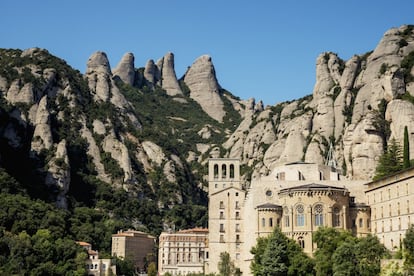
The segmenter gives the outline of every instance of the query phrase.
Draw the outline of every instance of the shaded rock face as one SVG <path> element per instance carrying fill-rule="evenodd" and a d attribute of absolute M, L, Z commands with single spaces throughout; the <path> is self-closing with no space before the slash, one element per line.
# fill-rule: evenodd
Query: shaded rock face
<path fill-rule="evenodd" d="M 122 58 L 118 65 L 117 66 L 113 71 L 113 75 L 118 77 L 125 83 L 130 85 L 134 85 L 135 79 L 134 54 L 130 53 L 126 53 Z"/>
<path fill-rule="evenodd" d="M 58 207 L 67 209 L 67 202 L 66 195 L 69 189 L 70 185 L 70 165 L 66 147 L 66 140 L 62 140 L 57 146 L 56 151 L 52 159 L 48 163 L 48 168 L 45 180 L 45 184 L 50 187 L 52 187 L 57 190 L 57 194 L 56 203 Z"/>
<path fill-rule="evenodd" d="M 200 57 L 193 63 L 184 76 L 184 81 L 190 90 L 190 97 L 200 104 L 203 110 L 211 117 L 221 123 L 225 114 L 223 102 L 220 95 L 220 87 L 216 78 L 214 67 L 210 57 L 206 55 Z"/>
<path fill-rule="evenodd" d="M 35 121 L 35 128 L 31 145 L 31 150 L 39 154 L 42 149 L 50 149 L 53 144 L 52 137 L 52 133 L 49 118 L 50 114 L 47 105 L 47 98 L 45 95 L 40 102 L 37 108 L 36 116 Z"/>

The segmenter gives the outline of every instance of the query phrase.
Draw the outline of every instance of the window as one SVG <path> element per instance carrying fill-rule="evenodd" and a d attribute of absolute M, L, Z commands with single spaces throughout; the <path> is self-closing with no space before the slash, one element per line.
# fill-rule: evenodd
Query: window
<path fill-rule="evenodd" d="M 230 178 L 233 179 L 234 179 L 234 166 L 232 163 L 230 166 Z"/>
<path fill-rule="evenodd" d="M 272 197 L 272 191 L 270 190 L 266 190 L 266 193 L 265 191 L 266 196 L 270 197 L 271 195 Z"/>
<path fill-rule="evenodd" d="M 218 208 L 223 209 L 224 209 L 224 202 L 222 201 L 220 201 L 220 207 Z"/>
<path fill-rule="evenodd" d="M 400 215 L 400 202 L 397 202 L 397 214 Z"/>
<path fill-rule="evenodd" d="M 303 205 L 298 205 L 296 208 L 296 225 L 299 226 L 304 226 L 305 224 L 304 208 Z"/>
<path fill-rule="evenodd" d="M 235 218 L 238 219 L 240 219 L 240 213 L 237 211 L 235 214 Z"/>
<path fill-rule="evenodd" d="M 224 212 L 222 211 L 220 211 L 220 219 L 224 219 Z"/>
<path fill-rule="evenodd" d="M 240 253 L 236 253 L 236 260 L 239 260 L 240 258 Z"/>
<path fill-rule="evenodd" d="M 289 227 L 290 225 L 289 210 L 287 207 L 284 207 L 283 211 L 284 217 L 284 225 L 285 227 Z"/>
<path fill-rule="evenodd" d="M 289 215 L 285 215 L 284 218 L 284 223 L 285 227 L 289 227 L 290 226 L 289 219 Z"/>
<path fill-rule="evenodd" d="M 321 204 L 317 204 L 314 208 L 315 225 L 316 226 L 322 226 L 323 224 L 323 206 Z"/>
<path fill-rule="evenodd" d="M 223 179 L 226 178 L 227 174 L 226 169 L 227 171 L 227 167 L 224 163 L 222 166 L 222 177 Z"/>
<path fill-rule="evenodd" d="M 305 178 L 301 172 L 299 170 L 298 175 L 298 179 L 301 180 L 305 180 Z"/>
<path fill-rule="evenodd" d="M 265 218 L 262 218 L 262 227 L 265 227 Z"/>
<path fill-rule="evenodd" d="M 220 243 L 224 243 L 225 242 L 224 239 L 224 235 L 220 235 Z"/>
<path fill-rule="evenodd" d="M 298 244 L 299 244 L 301 248 L 305 248 L 305 242 L 303 238 L 304 237 L 299 237 L 298 240 Z"/>
<path fill-rule="evenodd" d="M 240 201 L 236 201 L 235 204 L 235 209 L 240 209 L 239 202 Z"/>
<path fill-rule="evenodd" d="M 240 232 L 240 224 L 236 224 L 235 229 L 236 232 Z"/>
<path fill-rule="evenodd" d="M 239 243 L 240 241 L 240 236 L 238 233 L 236 236 L 236 242 Z"/>
<path fill-rule="evenodd" d="M 363 220 L 361 217 L 359 220 L 359 228 L 362 228 L 363 226 Z"/>
<path fill-rule="evenodd" d="M 273 227 L 273 218 L 269 218 L 269 227 Z"/>
<path fill-rule="evenodd" d="M 218 231 L 222 232 L 225 232 L 224 228 L 224 224 L 220 224 L 220 230 Z"/>
<path fill-rule="evenodd" d="M 217 179 L 219 174 L 219 168 L 217 164 L 215 164 L 214 167 L 214 178 Z"/>

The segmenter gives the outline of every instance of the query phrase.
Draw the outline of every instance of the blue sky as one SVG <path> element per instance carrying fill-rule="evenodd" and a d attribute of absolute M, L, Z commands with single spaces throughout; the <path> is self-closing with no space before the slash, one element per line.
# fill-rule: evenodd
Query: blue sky
<path fill-rule="evenodd" d="M 74 68 L 84 73 L 89 56 L 96 51 L 105 51 L 113 69 L 125 53 L 132 52 L 135 57 L 135 67 L 143 67 L 148 59 L 157 60 L 169 51 L 175 54 L 175 68 L 178 78 L 182 76 L 187 68 L 200 56 L 206 54 L 211 55 L 220 85 L 242 99 L 255 98 L 270 106 L 282 101 L 296 99 L 311 94 L 315 81 L 315 65 L 317 56 L 326 51 L 336 52 L 342 59 L 347 60 L 355 54 L 362 54 L 374 49 L 385 32 L 392 27 L 398 27 L 404 24 L 414 24 L 414 1 L 410 0 L 349 0 L 345 1 L 309 0 L 297 1 L 260 0 L 256 1 L 214 0 L 203 1 L 191 0 L 161 0 L 157 1 L 123 0 L 118 1 L 100 0 L 60 0 L 1 0 L 0 5 L 0 48 L 20 48 L 40 47 L 65 60 Z"/>

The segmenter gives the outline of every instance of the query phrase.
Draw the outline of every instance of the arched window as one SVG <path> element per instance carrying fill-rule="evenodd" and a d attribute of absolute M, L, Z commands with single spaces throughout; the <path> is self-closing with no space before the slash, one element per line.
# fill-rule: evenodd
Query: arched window
<path fill-rule="evenodd" d="M 334 207 L 333 210 L 333 220 L 332 218 L 333 223 L 333 227 L 340 227 L 341 225 L 340 215 L 340 211 L 339 207 Z"/>
<path fill-rule="evenodd" d="M 234 168 L 234 164 L 230 164 L 230 178 L 233 179 L 234 179 L 234 175 L 235 177 L 234 172 L 235 174 Z"/>
<path fill-rule="evenodd" d="M 262 218 L 262 227 L 265 227 L 265 218 Z"/>
<path fill-rule="evenodd" d="M 226 178 L 227 173 L 226 169 L 227 171 L 227 167 L 224 163 L 222 166 L 222 177 L 223 179 Z"/>
<path fill-rule="evenodd" d="M 284 225 L 285 227 L 289 227 L 290 225 L 289 221 L 290 222 L 289 210 L 286 206 L 283 210 L 284 220 Z"/>
<path fill-rule="evenodd" d="M 269 227 L 273 227 L 273 218 L 269 218 Z"/>
<path fill-rule="evenodd" d="M 315 226 L 322 226 L 323 224 L 323 206 L 321 204 L 317 204 L 316 206 L 315 204 L 314 210 Z"/>
<path fill-rule="evenodd" d="M 298 240 L 298 244 L 299 244 L 301 248 L 305 248 L 305 242 L 303 238 L 304 237 L 299 237 Z"/>
<path fill-rule="evenodd" d="M 214 167 L 214 178 L 217 179 L 219 174 L 219 168 L 217 164 L 215 164 Z"/>
<path fill-rule="evenodd" d="M 298 205 L 296 208 L 296 226 L 303 226 L 305 225 L 305 221 L 304 206 L 302 205 Z"/>

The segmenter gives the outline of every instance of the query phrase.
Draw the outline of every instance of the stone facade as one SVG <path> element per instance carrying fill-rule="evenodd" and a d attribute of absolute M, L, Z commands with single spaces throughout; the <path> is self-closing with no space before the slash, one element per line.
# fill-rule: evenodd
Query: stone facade
<path fill-rule="evenodd" d="M 209 162 L 209 251 L 209 257 L 207 260 L 205 269 L 206 273 L 217 273 L 217 265 L 220 259 L 220 252 L 228 252 L 234 262 L 236 267 L 240 267 L 242 260 L 242 250 L 244 242 L 243 235 L 243 202 L 245 199 L 245 192 L 241 185 L 240 176 L 240 167 L 238 159 L 211 159 Z"/>
<path fill-rule="evenodd" d="M 208 238 L 208 229 L 202 228 L 195 228 L 193 229 L 183 230 L 176 232 L 162 232 L 159 238 L 158 270 L 160 276 L 170 272 L 171 275 L 184 275 L 192 273 L 203 273 L 205 260 L 207 254 Z"/>
<path fill-rule="evenodd" d="M 321 226 L 332 227 L 349 230 L 359 237 L 370 233 L 370 207 L 363 203 L 365 199 L 363 191 L 366 181 L 352 181 L 344 179 L 334 168 L 313 163 L 299 162 L 290 163 L 275 168 L 269 175 L 253 178 L 249 184 L 244 185 L 240 178 L 240 165 L 238 159 L 209 159 L 209 166 L 209 257 L 206 261 L 205 273 L 218 273 L 218 266 L 221 252 L 228 252 L 234 264 L 245 275 L 250 275 L 250 264 L 253 257 L 249 250 L 255 245 L 258 237 L 269 235 L 276 226 L 280 227 L 283 233 L 298 242 L 308 254 L 312 255 L 315 249 L 311 234 Z"/>
<path fill-rule="evenodd" d="M 406 231 L 414 221 L 414 171 L 414 167 L 388 177 L 375 181 L 370 182 L 366 184 L 366 194 L 367 202 L 371 207 L 372 231 L 389 250 L 398 250 L 404 238 Z"/>
<path fill-rule="evenodd" d="M 139 231 L 131 230 L 121 231 L 116 234 L 112 235 L 112 256 L 123 258 L 129 258 L 134 264 L 136 270 L 141 271 L 145 271 L 145 260 L 151 261 L 151 258 L 155 259 L 155 237 L 145 233 Z"/>

